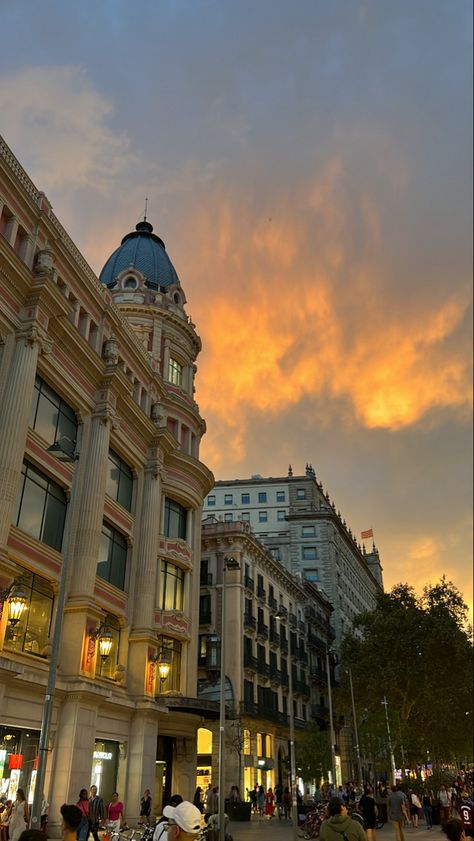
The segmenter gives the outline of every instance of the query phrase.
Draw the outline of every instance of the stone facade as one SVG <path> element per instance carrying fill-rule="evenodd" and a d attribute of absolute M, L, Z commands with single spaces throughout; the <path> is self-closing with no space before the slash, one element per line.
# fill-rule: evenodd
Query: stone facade
<path fill-rule="evenodd" d="M 51 830 L 55 832 L 60 803 L 76 801 L 79 790 L 96 779 L 106 800 L 117 786 L 131 821 L 138 815 L 140 795 L 147 786 L 154 792 L 155 811 L 173 790 L 192 797 L 196 775 L 196 733 L 202 714 L 197 701 L 197 655 L 201 517 L 203 499 L 214 483 L 211 473 L 199 460 L 199 442 L 206 428 L 194 399 L 193 378 L 201 341 L 184 309 L 182 287 L 146 289 L 138 266 L 133 271 L 137 298 L 123 292 L 120 276 L 114 286 L 101 284 L 58 221 L 45 195 L 38 191 L 6 145 L 0 139 L 0 591 L 15 582 L 26 597 L 26 606 L 17 625 L 10 621 L 9 601 L 4 599 L 0 630 L 0 763 L 5 788 L 10 754 L 21 754 L 23 764 L 16 781 L 31 794 L 58 588 L 65 546 L 70 559 L 45 792 L 51 806 Z M 61 463 L 47 450 L 59 437 L 75 447 L 76 461 Z M 156 677 L 156 658 L 165 653 L 172 670 L 164 684 Z M 103 634 L 112 641 L 109 655 L 103 657 L 99 645 Z M 170 357 L 179 360 L 179 378 L 170 379 Z"/>

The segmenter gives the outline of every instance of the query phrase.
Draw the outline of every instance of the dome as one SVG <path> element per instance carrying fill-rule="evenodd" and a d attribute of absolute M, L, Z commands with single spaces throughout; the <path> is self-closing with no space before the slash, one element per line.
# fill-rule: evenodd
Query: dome
<path fill-rule="evenodd" d="M 165 245 L 161 238 L 153 233 L 153 226 L 144 219 L 136 225 L 136 229 L 128 234 L 122 239 L 121 244 L 112 254 L 105 264 L 98 279 L 110 288 L 114 285 L 118 276 L 127 269 L 134 269 L 141 273 L 146 279 L 145 285 L 152 289 L 166 288 L 172 285 L 179 285 L 179 278 L 166 252 Z"/>

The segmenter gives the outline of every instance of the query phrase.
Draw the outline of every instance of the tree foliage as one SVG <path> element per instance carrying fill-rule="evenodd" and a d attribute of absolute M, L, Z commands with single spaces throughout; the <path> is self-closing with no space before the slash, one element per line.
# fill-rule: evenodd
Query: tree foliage
<path fill-rule="evenodd" d="M 467 607 L 455 585 L 443 577 L 437 584 L 425 587 L 421 597 L 417 597 L 411 587 L 400 583 L 388 593 L 379 594 L 375 611 L 360 614 L 354 621 L 352 632 L 344 639 L 342 651 L 340 698 L 346 708 L 350 702 L 347 669 L 351 670 L 358 713 L 361 745 L 374 757 L 387 751 L 385 712 L 382 703 L 385 695 L 389 705 L 389 721 L 397 767 L 420 764 L 427 761 L 446 762 L 472 756 L 472 689 L 473 683 L 472 646 L 466 626 Z"/>
<path fill-rule="evenodd" d="M 322 776 L 326 778 L 331 767 L 331 759 L 330 736 L 328 730 L 320 730 L 316 721 L 312 721 L 311 725 L 295 740 L 295 748 L 296 764 L 298 769 L 298 773 L 306 780 L 314 779 L 319 781 Z"/>

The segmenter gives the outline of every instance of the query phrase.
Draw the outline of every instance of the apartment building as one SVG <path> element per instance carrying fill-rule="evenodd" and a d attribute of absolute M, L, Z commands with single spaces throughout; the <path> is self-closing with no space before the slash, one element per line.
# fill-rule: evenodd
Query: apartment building
<path fill-rule="evenodd" d="M 54 833 L 61 803 L 75 801 L 80 789 L 94 782 L 105 799 L 117 788 L 126 805 L 128 819 L 135 820 L 144 788 L 153 790 L 155 810 L 173 790 L 191 798 L 195 786 L 197 729 L 203 712 L 197 694 L 197 659 L 201 516 L 203 499 L 213 485 L 212 473 L 199 461 L 199 444 L 206 427 L 194 399 L 193 382 L 200 340 L 185 310 L 185 295 L 162 241 L 146 219 L 124 238 L 97 278 L 54 214 L 47 198 L 38 190 L 5 143 L 0 142 L 0 793 L 11 797 L 20 785 L 32 800 L 36 772 L 39 737 L 61 572 L 67 550 L 69 570 L 45 788 Z M 50 448 L 58 440 L 68 461 L 57 461 Z"/>
<path fill-rule="evenodd" d="M 219 659 L 216 655 L 214 644 L 223 631 L 226 640 L 225 657 L 226 702 L 229 716 L 226 726 L 226 791 L 235 783 L 243 791 L 261 783 L 265 787 L 288 783 L 289 710 L 292 703 L 296 733 L 302 733 L 312 719 L 316 719 L 321 728 L 328 728 L 328 678 L 326 668 L 326 651 L 333 641 L 334 633 L 331 625 L 332 607 L 322 593 L 302 576 L 290 574 L 254 536 L 248 523 L 236 520 L 225 522 L 210 515 L 202 524 L 201 582 L 199 625 L 199 652 L 198 667 L 200 696 L 212 701 L 218 698 Z M 216 783 L 218 771 L 218 729 L 215 721 L 207 720 L 200 732 L 202 750 L 198 751 L 198 784 Z M 222 631 L 222 587 L 225 558 L 232 558 L 239 567 L 225 571 L 225 625 Z M 289 691 L 289 671 L 291 667 L 292 698 Z"/>
<path fill-rule="evenodd" d="M 205 500 L 203 517 L 214 516 L 225 523 L 240 522 L 247 523 L 255 535 L 291 575 L 300 574 L 318 588 L 330 602 L 334 610 L 332 621 L 336 634 L 336 651 L 346 631 L 350 629 L 353 617 L 361 611 L 373 609 L 377 593 L 383 588 L 382 569 L 378 552 L 374 545 L 369 553 L 360 544 L 318 479 L 312 467 L 308 464 L 303 475 L 294 475 L 290 466 L 286 476 L 274 478 L 255 475 L 248 479 L 217 481 Z"/>

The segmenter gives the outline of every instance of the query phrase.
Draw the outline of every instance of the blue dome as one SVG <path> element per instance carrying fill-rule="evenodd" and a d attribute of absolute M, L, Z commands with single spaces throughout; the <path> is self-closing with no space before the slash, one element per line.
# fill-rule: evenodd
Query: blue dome
<path fill-rule="evenodd" d="M 118 275 L 128 268 L 137 269 L 146 279 L 146 286 L 153 289 L 166 288 L 174 284 L 179 284 L 179 278 L 166 252 L 164 242 L 153 231 L 153 226 L 145 220 L 136 224 L 136 230 L 126 235 L 122 240 L 121 244 L 111 255 L 104 266 L 99 277 L 100 281 L 109 287 L 113 286 Z"/>

